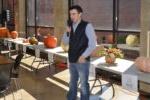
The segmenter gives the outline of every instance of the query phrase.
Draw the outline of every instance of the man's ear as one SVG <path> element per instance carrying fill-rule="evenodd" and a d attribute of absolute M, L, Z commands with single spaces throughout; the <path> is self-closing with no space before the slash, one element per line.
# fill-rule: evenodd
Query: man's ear
<path fill-rule="evenodd" d="M 79 14 L 81 18 L 82 14 L 82 13 Z"/>

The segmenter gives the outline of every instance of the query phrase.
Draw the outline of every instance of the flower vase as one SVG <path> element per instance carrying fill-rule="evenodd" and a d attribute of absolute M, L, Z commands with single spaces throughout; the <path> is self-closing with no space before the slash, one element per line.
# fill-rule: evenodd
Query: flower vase
<path fill-rule="evenodd" d="M 105 57 L 105 62 L 108 64 L 114 64 L 116 60 L 116 57 L 113 57 L 108 55 L 106 56 Z"/>

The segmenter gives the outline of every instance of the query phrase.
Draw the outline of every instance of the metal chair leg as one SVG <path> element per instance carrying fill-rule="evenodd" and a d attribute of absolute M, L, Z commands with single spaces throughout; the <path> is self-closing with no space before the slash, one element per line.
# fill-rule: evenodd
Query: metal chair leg
<path fill-rule="evenodd" d="M 21 98 L 22 100 L 22 93 L 20 89 L 21 89 L 20 85 L 21 83 L 19 79 L 14 79 L 14 83 L 15 83 L 16 90 L 20 90 L 21 94 L 20 92 Z M 18 83 L 19 81 L 19 85 Z"/>
<path fill-rule="evenodd" d="M 20 79 L 17 79 L 17 80 L 19 84 L 18 83 L 19 89 L 20 89 L 21 89 L 22 83 Z M 21 99 L 22 100 L 22 91 L 20 90 Z"/>
<path fill-rule="evenodd" d="M 19 88 L 20 90 L 20 87 L 17 82 L 15 78 L 14 81 L 17 91 Z"/>
<path fill-rule="evenodd" d="M 4 96 L 4 100 L 6 100 L 5 94 L 3 94 Z"/>
<path fill-rule="evenodd" d="M 4 100 L 6 100 L 5 93 L 0 93 L 1 94 L 3 95 Z"/>
<path fill-rule="evenodd" d="M 12 87 L 10 85 L 10 90 L 12 94 L 13 98 L 13 100 L 15 100 L 15 95 L 14 95 Z"/>

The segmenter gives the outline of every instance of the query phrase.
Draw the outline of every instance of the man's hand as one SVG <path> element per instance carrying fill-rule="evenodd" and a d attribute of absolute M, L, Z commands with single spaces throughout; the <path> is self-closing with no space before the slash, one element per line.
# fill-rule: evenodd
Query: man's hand
<path fill-rule="evenodd" d="M 80 56 L 78 60 L 78 63 L 85 63 L 86 61 L 84 56 Z"/>
<path fill-rule="evenodd" d="M 69 34 L 71 32 L 71 28 L 67 26 L 66 30 Z"/>

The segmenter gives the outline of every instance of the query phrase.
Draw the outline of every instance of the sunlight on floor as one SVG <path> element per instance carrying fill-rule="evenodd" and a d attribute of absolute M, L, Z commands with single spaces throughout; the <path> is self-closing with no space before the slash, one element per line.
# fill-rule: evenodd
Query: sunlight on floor
<path fill-rule="evenodd" d="M 130 98 L 127 100 L 138 100 L 138 98 L 139 94 L 137 93 L 126 90 L 121 87 L 117 85 L 114 85 L 115 89 L 115 97 L 112 99 L 115 100 L 126 100 L 126 98 Z M 103 93 L 101 95 L 99 94 L 100 90 L 100 87 L 95 87 L 92 92 L 92 95 L 90 96 L 90 100 L 98 100 L 96 99 L 101 98 L 103 100 L 112 100 L 111 98 L 112 96 L 112 87 L 108 87 L 104 86 L 102 87 L 103 89 Z M 52 76 L 67 83 L 69 83 L 69 72 L 68 70 L 69 69 L 65 70 L 54 75 Z M 66 90 L 67 92 L 69 89 L 69 87 L 51 78 L 48 77 L 45 79 L 52 83 Z M 102 85 L 103 84 L 109 83 L 107 81 L 101 80 L 102 81 Z M 90 85 L 90 87 L 91 87 L 94 81 L 89 81 Z M 80 97 L 80 93 L 78 91 L 78 97 Z M 90 80 L 94 78 L 92 77 L 90 77 Z M 98 85 L 98 81 L 96 84 Z"/>
<path fill-rule="evenodd" d="M 12 93 L 5 96 L 6 100 L 37 100 L 25 90 L 23 89 L 21 89 L 17 91 Z M 4 100 L 4 98 L 0 98 L 0 100 Z M 13 95 L 14 93 L 14 97 Z"/>

